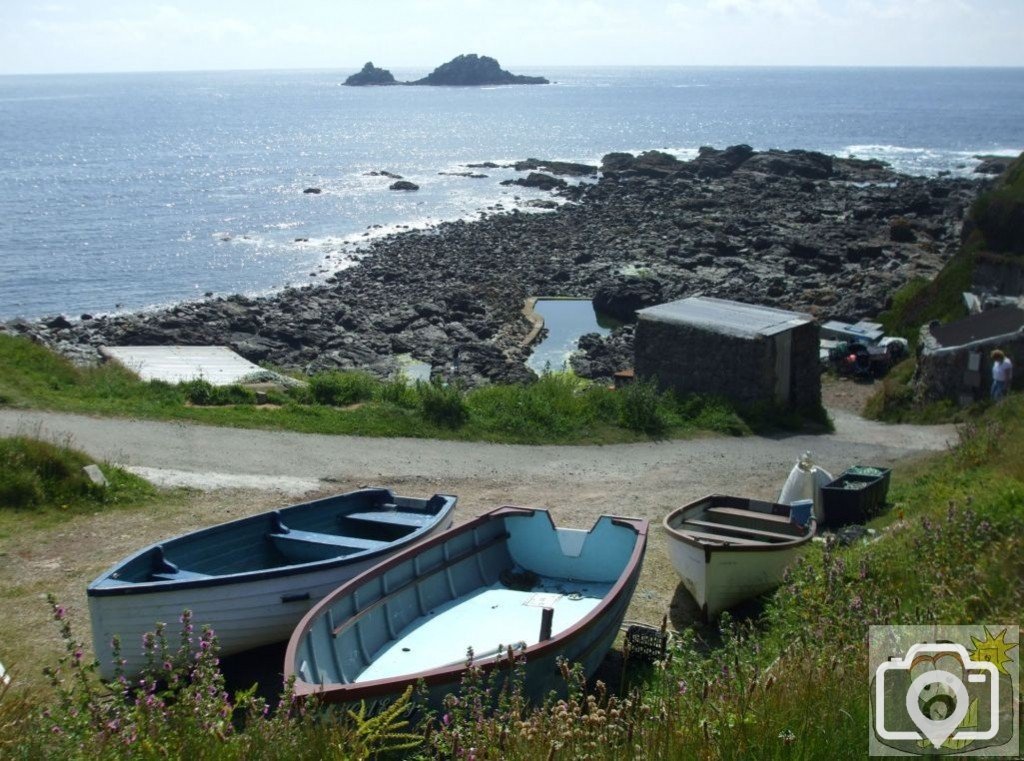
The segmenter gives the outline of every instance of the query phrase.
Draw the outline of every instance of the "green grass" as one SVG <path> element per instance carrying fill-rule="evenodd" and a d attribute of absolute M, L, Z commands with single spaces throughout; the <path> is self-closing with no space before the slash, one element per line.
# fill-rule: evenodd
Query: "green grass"
<path fill-rule="evenodd" d="M 105 506 L 129 503 L 136 504 L 154 493 L 153 488 L 144 480 L 117 468 L 106 465 L 99 465 L 107 481 L 106 486 L 95 484 L 82 469 L 94 461 L 86 455 L 67 446 L 22 436 L 0 438 L 0 510 L 72 513 L 95 510 Z"/>
<path fill-rule="evenodd" d="M 967 313 L 962 300 L 962 292 L 970 290 L 972 272 L 977 251 L 968 248 L 954 256 L 933 279 L 914 278 L 894 294 L 890 308 L 880 314 L 879 319 L 887 335 L 906 337 L 910 343 L 912 353 L 917 343 L 921 327 L 934 319 L 946 322 L 964 317 Z"/>
<path fill-rule="evenodd" d="M 1024 155 L 1021 155 L 1001 176 L 996 187 L 979 197 L 973 205 L 971 211 L 971 218 L 981 239 L 985 251 L 1010 255 L 1016 257 L 1024 256 Z"/>
<path fill-rule="evenodd" d="M 681 398 L 658 392 L 652 382 L 635 384 L 616 392 L 565 373 L 546 374 L 534 383 L 519 385 L 494 385 L 468 391 L 429 383 L 381 382 L 361 372 L 329 372 L 312 377 L 308 386 L 268 393 L 270 405 L 255 405 L 256 394 L 240 386 L 216 387 L 201 379 L 177 385 L 143 381 L 114 363 L 86 369 L 76 367 L 47 349 L 22 338 L 0 335 L 0 405 L 162 420 L 189 420 L 214 425 L 331 434 L 417 437 L 533 444 L 601 444 L 689 436 L 706 430 L 733 435 L 782 427 L 800 427 L 806 418 L 819 423 L 823 413 L 807 417 L 766 413 L 767 409 L 737 410 L 721 399 L 702 397 Z"/>
<path fill-rule="evenodd" d="M 870 624 L 1017 623 L 1024 599 L 1024 397 L 1013 395 L 964 427 L 951 451 L 896 468 L 889 512 L 873 520 L 878 539 L 848 547 L 814 543 L 757 616 L 737 623 L 724 616 L 718 627 L 688 630 L 675 638 L 667 660 L 650 667 L 627 661 L 618 685 L 584 684 L 577 670 L 563 665 L 564 693 L 532 708 L 515 688 L 498 692 L 478 670 L 471 671 L 457 700 L 454 695 L 438 713 L 422 713 L 418 722 L 407 722 L 408 694 L 382 716 L 293 705 L 265 715 L 262 702 L 248 693 L 226 694 L 211 648 L 197 659 L 176 649 L 174 632 L 157 633 L 147 646 L 153 650 L 155 675 L 135 693 L 100 688 L 90 665 L 80 660 L 78 641 L 62 607 L 52 607 L 66 650 L 54 655 L 53 694 L 26 697 L 0 693 L 0 750 L 7 758 L 157 758 L 185 753 L 195 758 L 460 758 L 524 760 L 594 758 L 809 759 L 866 756 L 868 731 L 867 632 Z"/>

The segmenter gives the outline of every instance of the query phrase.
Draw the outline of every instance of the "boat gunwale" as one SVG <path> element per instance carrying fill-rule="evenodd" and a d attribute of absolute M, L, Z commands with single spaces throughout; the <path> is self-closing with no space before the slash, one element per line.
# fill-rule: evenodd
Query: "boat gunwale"
<path fill-rule="evenodd" d="M 728 538 L 723 536 L 721 544 L 714 544 L 697 540 L 670 524 L 689 512 L 695 512 L 713 505 L 707 504 L 719 500 L 734 500 L 748 502 L 754 501 L 782 507 L 788 507 L 780 503 L 721 494 L 710 494 L 673 510 L 664 518 L 662 525 L 670 539 L 700 549 L 706 553 L 727 552 L 771 552 L 796 548 L 808 543 L 816 534 L 816 519 L 812 516 L 804 527 L 802 536 L 794 536 L 791 540 L 774 543 L 752 544 L 736 544 L 728 543 Z M 759 511 L 750 511 L 755 516 Z"/>
<path fill-rule="evenodd" d="M 106 597 L 130 595 L 153 594 L 208 587 L 219 587 L 307 574 L 355 564 L 384 555 L 402 551 L 437 529 L 453 512 L 457 504 L 458 496 L 438 493 L 427 498 L 396 496 L 392 490 L 381 487 L 371 487 L 297 503 L 201 528 L 152 543 L 122 559 L 95 578 L 87 587 L 87 597 Z M 394 499 L 411 499 L 426 503 L 439 496 L 445 502 L 434 516 L 435 520 L 378 548 L 364 550 L 336 557 L 240 572 L 214 575 L 199 579 L 161 580 L 121 583 L 116 586 L 98 586 L 109 581 L 120 581 L 111 578 L 113 574 L 137 559 L 161 547 L 185 538 L 210 534 L 244 524 L 254 523 L 275 512 L 288 516 L 286 512 L 297 508 L 313 509 L 312 505 L 340 497 L 386 492 Z"/>
<path fill-rule="evenodd" d="M 294 695 L 301 698 L 312 697 L 328 702 L 348 702 L 384 697 L 401 691 L 402 686 L 412 681 L 423 681 L 427 686 L 457 682 L 467 667 L 463 664 L 450 665 L 366 682 L 314 684 L 306 681 L 295 671 L 294 665 L 298 644 L 308 634 L 316 618 L 339 598 L 404 562 L 417 553 L 440 545 L 456 536 L 472 531 L 494 520 L 516 516 L 531 516 L 539 512 L 545 514 L 554 530 L 558 529 L 547 509 L 506 505 L 495 509 L 466 523 L 451 529 L 413 548 L 408 548 L 348 581 L 318 602 L 300 621 L 289 640 L 286 651 L 283 676 L 285 683 L 293 682 Z M 516 651 L 516 659 L 537 660 L 564 649 L 567 645 L 588 632 L 610 608 L 617 604 L 627 589 L 635 589 L 647 544 L 649 522 L 645 519 L 601 515 L 587 533 L 592 532 L 603 517 L 609 517 L 614 525 L 629 527 L 636 532 L 632 551 L 616 580 L 597 606 L 571 626 L 547 640 Z M 473 663 L 486 673 L 507 662 L 507 655 L 503 653 Z"/>

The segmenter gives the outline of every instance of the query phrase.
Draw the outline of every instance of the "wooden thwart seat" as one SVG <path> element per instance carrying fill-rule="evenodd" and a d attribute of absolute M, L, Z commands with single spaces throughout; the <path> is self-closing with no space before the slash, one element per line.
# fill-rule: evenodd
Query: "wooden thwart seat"
<path fill-rule="evenodd" d="M 425 526 L 434 520 L 436 516 L 427 514 L 421 514 L 391 510 L 352 512 L 343 517 L 349 519 L 375 523 L 381 523 L 418 528 Z"/>
<path fill-rule="evenodd" d="M 210 575 L 180 569 L 172 571 L 167 571 L 155 572 L 151 574 L 152 578 L 156 580 L 167 581 L 188 581 L 212 578 Z"/>
<path fill-rule="evenodd" d="M 798 539 L 800 535 L 782 533 L 722 523 L 693 519 L 688 519 L 683 526 L 695 526 L 698 530 L 709 529 L 711 533 L 732 533 L 772 541 L 792 541 Z"/>
<path fill-rule="evenodd" d="M 706 511 L 707 514 L 734 517 L 740 517 L 763 522 L 780 524 L 790 524 L 790 519 L 786 516 L 776 515 L 768 513 L 762 513 L 744 509 L 716 506 L 711 506 Z"/>
<path fill-rule="evenodd" d="M 730 544 L 740 546 L 764 546 L 772 544 L 772 542 L 750 539 L 746 539 L 715 533 L 709 533 L 692 530 L 684 524 L 678 530 L 686 536 L 695 539 L 699 541 L 720 544 Z"/>
<path fill-rule="evenodd" d="M 269 536 L 277 543 L 302 543 L 320 546 L 341 547 L 349 548 L 360 551 L 377 549 L 386 546 L 390 542 L 342 535 L 335 535 L 291 529 L 283 533 L 270 533 Z"/>

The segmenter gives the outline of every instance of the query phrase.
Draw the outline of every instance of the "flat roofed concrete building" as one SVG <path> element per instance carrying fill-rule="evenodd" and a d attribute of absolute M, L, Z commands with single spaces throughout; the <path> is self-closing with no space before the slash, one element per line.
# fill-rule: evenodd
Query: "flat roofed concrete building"
<path fill-rule="evenodd" d="M 819 329 L 813 318 L 807 314 L 699 295 L 639 310 L 634 346 L 636 375 L 641 378 L 656 377 L 661 388 L 675 390 L 680 396 L 697 393 L 719 395 L 743 405 L 770 403 L 794 409 L 816 410 L 821 404 L 819 352 Z"/>

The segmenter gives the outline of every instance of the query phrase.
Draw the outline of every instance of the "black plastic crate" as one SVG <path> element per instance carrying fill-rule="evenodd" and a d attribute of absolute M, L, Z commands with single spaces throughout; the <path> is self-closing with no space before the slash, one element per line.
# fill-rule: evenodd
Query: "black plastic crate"
<path fill-rule="evenodd" d="M 656 628 L 637 624 L 629 626 L 626 632 L 625 639 L 628 646 L 629 658 L 652 662 L 665 659 L 667 650 L 668 633 Z"/>
<path fill-rule="evenodd" d="M 835 526 L 864 522 L 881 510 L 885 503 L 887 485 L 883 476 L 865 476 L 845 472 L 821 489 L 822 506 L 826 525 Z M 864 484 L 859 488 L 848 488 L 843 485 L 850 483 Z"/>
<path fill-rule="evenodd" d="M 887 498 L 887 494 L 890 486 L 891 474 L 891 468 L 886 468 L 878 466 L 857 464 L 847 469 L 842 475 L 853 475 L 868 476 L 879 475 L 882 479 L 883 483 L 882 488 L 882 504 L 884 505 Z M 864 468 L 878 472 L 875 474 L 862 472 Z"/>

